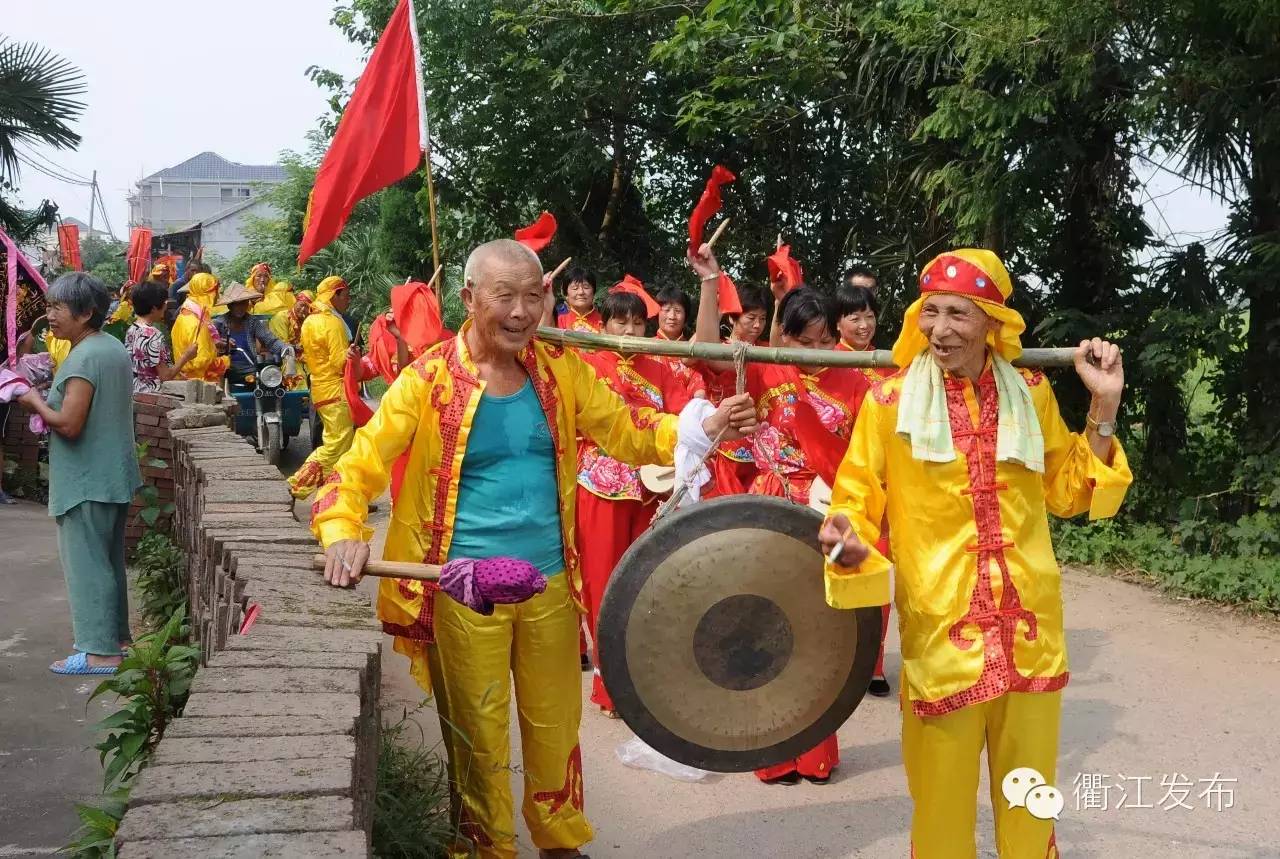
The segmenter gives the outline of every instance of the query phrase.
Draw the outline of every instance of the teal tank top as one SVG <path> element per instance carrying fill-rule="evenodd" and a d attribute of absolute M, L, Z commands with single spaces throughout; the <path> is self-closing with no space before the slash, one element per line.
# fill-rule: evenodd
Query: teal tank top
<path fill-rule="evenodd" d="M 547 577 L 563 572 L 565 566 L 559 510 L 554 441 L 544 413 L 531 383 L 527 381 L 518 393 L 503 398 L 483 394 L 473 420 L 464 455 L 453 535 L 447 559 L 465 558 L 514 557 L 529 562 Z"/>

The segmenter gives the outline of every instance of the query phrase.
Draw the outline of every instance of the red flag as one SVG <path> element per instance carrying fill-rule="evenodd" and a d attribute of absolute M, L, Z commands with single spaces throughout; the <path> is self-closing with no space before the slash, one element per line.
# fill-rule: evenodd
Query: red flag
<path fill-rule="evenodd" d="M 625 274 L 623 280 L 611 287 L 611 292 L 628 292 L 638 295 L 642 300 L 646 309 L 646 317 L 651 318 L 657 317 L 660 307 L 657 303 L 648 293 L 639 279 L 630 274 Z"/>
<path fill-rule="evenodd" d="M 789 255 L 789 245 L 781 245 L 774 254 L 767 258 L 769 277 L 771 282 L 781 278 L 788 292 L 803 284 L 803 270 L 799 263 Z"/>
<path fill-rule="evenodd" d="M 721 207 L 721 186 L 736 179 L 735 175 L 725 167 L 717 165 L 713 170 L 704 190 L 690 217 L 689 224 L 689 239 L 690 247 L 695 249 L 702 244 L 704 229 L 707 222 Z"/>
<path fill-rule="evenodd" d="M 372 373 L 367 373 L 362 358 L 348 358 L 344 367 L 343 378 L 344 393 L 354 425 L 358 428 L 363 427 L 373 417 L 373 410 L 366 404 L 361 396 L 360 383 L 366 379 L 372 377 Z"/>
<path fill-rule="evenodd" d="M 730 278 L 722 272 L 718 282 L 718 303 L 721 314 L 739 314 L 743 312 L 736 286 Z"/>
<path fill-rule="evenodd" d="M 426 145 L 425 118 L 416 36 L 410 0 L 399 0 L 341 117 L 332 143 L 318 170 L 310 197 L 298 259 L 299 265 L 339 235 L 355 205 L 361 199 L 403 178 L 419 166 Z"/>
<path fill-rule="evenodd" d="M 451 333 L 444 326 L 437 296 L 425 283 L 411 282 L 391 288 L 392 316 L 408 347 L 411 360 L 415 359 L 433 345 L 449 337 Z M 397 377 L 397 369 L 394 365 L 397 355 L 397 343 L 389 328 L 386 314 L 380 314 L 371 324 L 369 332 L 369 357 L 374 366 L 389 384 Z"/>
<path fill-rule="evenodd" d="M 79 228 L 73 224 L 63 224 L 58 227 L 59 245 L 62 263 L 65 269 L 77 271 L 83 271 L 80 250 Z"/>
<path fill-rule="evenodd" d="M 535 252 L 539 252 L 549 244 L 557 229 L 557 221 L 551 213 L 544 211 L 533 224 L 515 231 L 514 238 Z"/>
<path fill-rule="evenodd" d="M 136 226 L 131 232 L 129 245 L 126 255 L 129 280 L 134 283 L 140 283 L 145 280 L 151 266 L 151 254 L 152 230 Z"/>

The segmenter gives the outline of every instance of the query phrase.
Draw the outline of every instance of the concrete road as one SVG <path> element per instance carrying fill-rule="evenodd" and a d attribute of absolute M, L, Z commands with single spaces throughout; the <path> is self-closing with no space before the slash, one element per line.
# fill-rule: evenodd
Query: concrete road
<path fill-rule="evenodd" d="M 73 803 L 95 798 L 101 790 L 101 771 L 91 726 L 115 709 L 109 700 L 86 701 L 102 677 L 65 677 L 49 673 L 47 665 L 69 653 L 73 640 L 62 570 L 58 558 L 55 524 L 44 506 L 23 502 L 13 506 L 0 506 L 0 659 L 0 814 L 0 857 L 49 855 L 68 842 L 78 823 Z"/>
<path fill-rule="evenodd" d="M 1143 586 L 1071 571 L 1065 577 L 1072 674 L 1065 696 L 1058 783 L 1067 801 L 1057 831 L 1063 857 L 1109 859 L 1147 855 L 1185 859 L 1273 859 L 1280 856 L 1280 748 L 1274 714 L 1280 694 L 1280 624 L 1223 609 L 1170 599 Z M 687 783 L 621 765 L 614 751 L 632 735 L 623 723 L 602 717 L 587 704 L 582 727 L 587 809 L 596 830 L 591 856 L 654 859 L 685 857 L 908 857 L 911 805 L 900 760 L 900 717 L 896 699 L 867 699 L 840 732 L 842 764 L 829 785 L 764 786 L 749 774 L 709 775 L 703 782 Z M 424 698 L 407 674 L 407 660 L 391 651 L 389 638 L 383 661 L 383 695 L 389 715 Z M 980 794 L 979 854 L 994 857 L 989 790 L 985 777 Z M 438 725 L 429 707 L 418 719 L 431 738 L 439 739 Z M 889 641 L 891 672 L 900 667 L 896 630 Z M 522 855 L 536 855 L 520 822 Z M 518 736 L 513 729 L 512 747 L 518 764 Z M 584 674 L 583 695 L 587 699 L 589 675 Z"/>

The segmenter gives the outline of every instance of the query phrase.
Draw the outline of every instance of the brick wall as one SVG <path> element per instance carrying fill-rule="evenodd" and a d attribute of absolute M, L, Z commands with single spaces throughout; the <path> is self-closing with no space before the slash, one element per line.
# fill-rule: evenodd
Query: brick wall
<path fill-rule="evenodd" d="M 310 557 L 318 550 L 307 528 L 292 520 L 289 495 L 281 475 L 217 419 L 221 406 L 194 404 L 188 400 L 158 416 L 169 437 L 172 466 L 169 479 L 177 499 L 174 527 L 185 554 L 193 628 L 203 655 L 183 717 L 174 721 L 131 791 L 129 808 L 117 835 L 120 859 L 184 856 L 258 856 L 305 857 L 368 856 L 378 745 L 378 710 L 381 634 L 365 596 L 327 587 L 310 568 Z M 260 614 L 245 635 L 238 634 L 247 611 L 256 604 Z M 168 401 L 144 404 L 168 408 Z"/>
<path fill-rule="evenodd" d="M 24 469 L 35 470 L 38 466 L 38 460 L 41 443 L 41 438 L 30 432 L 28 425 L 30 413 L 19 404 L 11 403 L 8 407 L 8 414 L 4 426 L 0 428 L 3 444 L 3 456 L 6 461 L 17 461 Z"/>

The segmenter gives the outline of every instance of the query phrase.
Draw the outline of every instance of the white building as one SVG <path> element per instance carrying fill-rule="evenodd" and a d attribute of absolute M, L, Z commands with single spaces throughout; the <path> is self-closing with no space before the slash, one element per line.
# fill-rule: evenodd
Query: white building
<path fill-rule="evenodd" d="M 213 152 L 204 152 L 179 164 L 157 172 L 138 181 L 135 192 L 128 197 L 130 208 L 130 226 L 150 227 L 156 235 L 201 230 L 200 242 L 206 249 L 226 258 L 231 258 L 243 243 L 242 230 L 250 217 L 269 217 L 277 211 L 267 202 L 258 198 L 267 190 L 285 179 L 285 169 L 278 165 L 246 165 L 232 162 Z"/>

